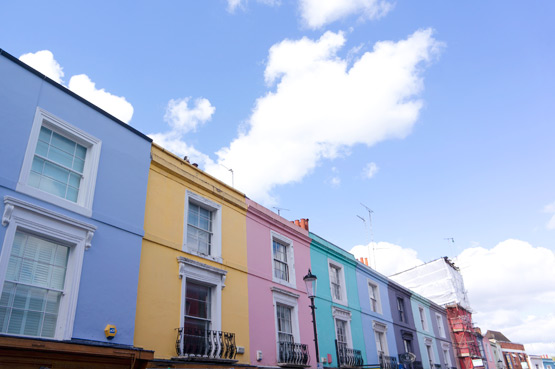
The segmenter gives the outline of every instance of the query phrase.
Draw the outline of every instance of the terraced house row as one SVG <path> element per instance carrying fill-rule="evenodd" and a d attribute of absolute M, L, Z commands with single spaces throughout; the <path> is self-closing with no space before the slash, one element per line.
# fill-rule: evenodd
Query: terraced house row
<path fill-rule="evenodd" d="M 151 139 L 4 52 L 0 49 L 0 121 L 2 133 L 0 179 L 2 226 L 0 230 L 0 368 L 191 368 L 364 367 L 434 369 L 457 367 L 445 309 L 382 275 L 326 239 L 309 231 L 308 218 L 290 222 L 182 159 L 153 144 Z"/>

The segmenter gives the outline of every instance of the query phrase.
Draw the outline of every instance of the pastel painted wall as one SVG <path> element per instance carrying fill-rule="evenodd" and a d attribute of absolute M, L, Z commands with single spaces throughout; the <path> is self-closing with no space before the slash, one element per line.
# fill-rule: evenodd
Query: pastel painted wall
<path fill-rule="evenodd" d="M 4 196 L 10 196 L 42 207 L 76 220 L 97 226 L 90 249 L 84 253 L 72 338 L 107 342 L 103 329 L 109 323 L 117 326 L 118 333 L 111 342 L 129 345 L 133 343 L 137 289 L 142 237 L 151 140 L 66 89 L 26 66 L 10 55 L 0 50 L 0 124 L 2 143 L 0 147 L 0 154 L 4 159 L 0 168 L 0 213 L 4 211 Z M 81 215 L 43 200 L 20 193 L 16 190 L 37 108 L 41 108 L 81 130 L 102 140 L 91 217 Z M 6 227 L 0 227 L 0 248 L 5 235 Z"/>
<path fill-rule="evenodd" d="M 366 348 L 362 326 L 362 322 L 358 292 L 356 268 L 356 261 L 353 255 L 327 241 L 311 232 L 308 234 L 312 238 L 311 249 L 311 259 L 312 273 L 318 277 L 315 304 L 317 308 L 316 315 L 319 343 L 320 356 L 325 357 L 329 354 L 333 359 L 331 366 L 337 367 L 337 359 L 335 345 L 336 334 L 333 313 L 333 306 L 351 312 L 350 326 L 353 349 L 361 350 L 363 359 L 367 357 Z M 347 305 L 339 304 L 332 301 L 328 264 L 328 260 L 332 260 L 341 265 L 344 271 L 347 299 Z M 329 362 L 323 366 L 330 366 Z"/>
<path fill-rule="evenodd" d="M 293 314 L 293 319 L 298 326 L 299 336 L 294 343 L 307 344 L 310 356 L 310 364 L 315 368 L 316 362 L 313 330 L 310 305 L 303 279 L 310 267 L 310 239 L 306 230 L 288 221 L 266 208 L 252 201 L 247 199 L 248 208 L 247 217 L 248 281 L 249 291 L 250 356 L 252 365 L 263 365 L 274 366 L 278 364 L 277 348 L 276 307 L 274 303 L 274 294 L 284 292 L 292 294 L 296 309 Z M 287 246 L 293 248 L 294 264 L 290 264 L 290 274 L 294 270 L 294 282 L 289 284 L 274 278 L 273 273 L 272 232 L 280 237 L 285 237 L 292 242 Z M 262 351 L 262 359 L 257 361 L 257 351 Z"/>
<path fill-rule="evenodd" d="M 357 267 L 356 272 L 361 313 L 363 331 L 367 357 L 365 361 L 369 364 L 378 364 L 379 360 L 373 326 L 374 322 L 379 322 L 387 326 L 386 335 L 388 355 L 397 358 L 398 352 L 395 340 L 393 321 L 388 293 L 387 278 L 364 264 L 357 262 Z M 369 281 L 378 286 L 381 311 L 375 312 L 371 309 L 369 290 Z"/>
<path fill-rule="evenodd" d="M 394 325 L 395 336 L 397 349 L 399 353 L 404 353 L 405 351 L 403 339 L 409 339 L 411 340 L 413 352 L 416 356 L 416 361 L 422 361 L 423 357 L 420 350 L 412 308 L 410 296 L 411 296 L 410 292 L 392 281 L 388 285 L 388 295 L 390 303 Z M 405 314 L 406 319 L 402 322 L 400 319 L 397 303 L 398 296 L 404 300 Z"/>
<path fill-rule="evenodd" d="M 178 257 L 184 257 L 226 271 L 225 286 L 221 291 L 221 331 L 235 333 L 236 345 L 245 347 L 245 353 L 236 356 L 241 363 L 248 363 L 250 359 L 249 342 L 249 320 L 247 262 L 246 215 L 247 207 L 244 195 L 154 144 L 152 150 L 152 162 L 149 175 L 144 229 L 145 228 L 139 278 L 135 338 L 136 345 L 155 351 L 155 358 L 170 358 L 176 356 L 175 348 L 177 332 L 183 312 L 182 280 L 179 276 Z M 183 251 L 184 237 L 185 201 L 187 190 L 221 205 L 221 262 Z"/>

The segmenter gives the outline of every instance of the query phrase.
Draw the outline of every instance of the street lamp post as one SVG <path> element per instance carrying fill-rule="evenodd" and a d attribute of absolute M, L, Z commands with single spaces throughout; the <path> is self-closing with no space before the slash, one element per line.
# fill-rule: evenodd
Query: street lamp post
<path fill-rule="evenodd" d="M 312 320 L 314 332 L 314 339 L 315 343 L 316 355 L 317 367 L 320 368 L 320 362 L 318 342 L 317 330 L 315 314 L 315 310 L 316 308 L 314 303 L 315 293 L 316 293 L 317 277 L 311 273 L 310 268 L 307 275 L 303 277 L 306 287 L 308 296 L 311 302 L 310 306 L 312 313 Z"/>

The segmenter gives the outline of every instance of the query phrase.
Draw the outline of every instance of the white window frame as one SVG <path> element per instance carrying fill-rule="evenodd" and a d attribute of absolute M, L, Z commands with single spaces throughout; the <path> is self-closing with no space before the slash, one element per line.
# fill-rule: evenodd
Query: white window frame
<path fill-rule="evenodd" d="M 331 297 L 333 302 L 347 306 L 348 304 L 347 300 L 346 283 L 345 278 L 344 269 L 343 265 L 331 259 L 328 259 L 328 272 L 330 288 Z M 339 269 L 339 281 L 341 297 L 342 298 L 338 299 L 334 296 L 333 289 L 331 271 L 330 272 L 331 267 Z"/>
<path fill-rule="evenodd" d="M 84 252 L 91 247 L 92 238 L 96 229 L 95 225 L 88 224 L 61 214 L 9 196 L 4 196 L 4 210 L 2 218 L 2 226 L 7 226 L 0 256 L 0 290 L 3 288 L 16 230 L 48 239 L 69 247 L 69 252 L 63 294 L 60 303 L 54 340 L 70 340 L 72 336 L 79 289 Z"/>
<path fill-rule="evenodd" d="M 273 310 L 275 325 L 276 349 L 276 361 L 279 356 L 279 336 L 278 332 L 277 309 L 277 304 L 291 308 L 291 315 L 292 333 L 295 343 L 300 343 L 300 333 L 298 315 L 298 301 L 299 295 L 276 287 L 271 287 L 273 302 Z"/>
<path fill-rule="evenodd" d="M 272 280 L 277 283 L 293 288 L 296 288 L 295 261 L 294 263 L 294 245 L 291 239 L 276 232 L 271 229 L 270 246 L 272 262 Z M 289 281 L 284 280 L 276 277 L 275 274 L 274 256 L 273 249 L 273 243 L 274 239 L 285 246 L 286 246 L 287 259 L 287 263 L 289 275 L 288 274 Z"/>
<path fill-rule="evenodd" d="M 434 364 L 436 360 L 435 361 L 433 346 L 433 341 L 431 338 L 427 337 L 425 337 L 424 340 L 425 341 L 426 353 L 428 357 L 428 361 L 430 365 L 430 369 L 434 369 Z"/>
<path fill-rule="evenodd" d="M 187 189 L 185 198 L 184 221 L 183 244 L 183 251 L 192 254 L 221 263 L 222 261 L 222 234 L 221 230 L 222 222 L 222 205 L 195 193 Z M 188 219 L 189 211 L 189 205 L 191 202 L 204 208 L 212 212 L 212 235 L 210 249 L 210 255 L 201 254 L 195 249 L 188 247 L 187 242 Z"/>
<path fill-rule="evenodd" d="M 452 367 L 451 361 L 450 354 L 449 355 L 451 349 L 450 344 L 445 342 L 442 342 L 441 344 L 442 352 L 443 350 L 444 363 L 448 368 Z"/>
<path fill-rule="evenodd" d="M 407 320 L 407 312 L 405 303 L 405 299 L 403 297 L 397 296 L 396 300 L 397 306 L 397 312 L 399 316 L 399 321 L 403 323 L 408 323 Z M 400 318 L 403 317 L 403 319 Z M 401 301 L 401 305 L 400 303 Z"/>
<path fill-rule="evenodd" d="M 446 334 L 445 329 L 443 322 L 443 318 L 441 314 L 435 312 L 436 322 L 438 326 L 438 331 L 441 338 L 446 338 Z"/>
<path fill-rule="evenodd" d="M 334 319 L 335 338 L 338 339 L 337 334 L 337 319 L 345 322 L 346 333 L 347 343 L 347 347 L 352 349 L 353 347 L 351 328 L 351 323 L 352 315 L 350 311 L 346 310 L 333 306 L 332 307 L 332 315 Z"/>
<path fill-rule="evenodd" d="M 422 328 L 424 331 L 428 331 L 428 323 L 426 317 L 426 310 L 423 305 L 419 305 L 418 308 L 420 320 L 422 327 Z"/>
<path fill-rule="evenodd" d="M 68 123 L 41 108 L 37 107 L 33 124 L 27 146 L 24 159 L 16 189 L 20 192 L 88 217 L 92 216 L 92 209 L 101 148 L 101 140 L 91 135 Z M 43 126 L 87 148 L 85 163 L 83 170 L 83 179 L 81 180 L 77 202 L 71 201 L 28 185 L 29 176 L 41 128 Z"/>
<path fill-rule="evenodd" d="M 370 304 L 370 307 L 373 312 L 380 314 L 382 314 L 382 306 L 381 302 L 379 285 L 373 281 L 369 279 L 368 280 L 368 288 Z M 373 310 L 372 305 L 372 300 L 370 296 L 372 295 L 372 288 L 374 288 L 376 293 L 375 292 L 376 306 L 377 310 Z"/>
<path fill-rule="evenodd" d="M 211 330 L 221 331 L 222 290 L 225 286 L 225 280 L 227 271 L 198 262 L 194 260 L 183 257 L 178 257 L 179 269 L 179 276 L 182 280 L 181 302 L 180 315 L 180 327 L 184 327 L 184 318 L 187 281 L 194 281 L 195 283 L 202 284 L 211 288 Z"/>
<path fill-rule="evenodd" d="M 376 349 L 377 347 L 377 343 L 379 339 L 378 333 L 383 335 L 383 342 L 380 342 L 381 345 L 383 349 L 383 353 L 385 356 L 389 356 L 389 353 L 387 339 L 387 325 L 382 322 L 376 321 L 375 320 L 372 322 L 372 326 L 374 333 L 374 337 L 376 341 Z M 377 349 L 378 353 L 378 358 L 380 353 Z"/>

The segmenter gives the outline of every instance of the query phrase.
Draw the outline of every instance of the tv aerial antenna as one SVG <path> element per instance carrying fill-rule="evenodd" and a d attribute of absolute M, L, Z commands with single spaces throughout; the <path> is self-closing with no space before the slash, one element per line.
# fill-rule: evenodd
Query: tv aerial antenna
<path fill-rule="evenodd" d="M 280 213 L 282 210 L 289 211 L 291 210 L 289 209 L 278 207 L 272 207 L 277 210 L 278 215 L 280 215 Z"/>

